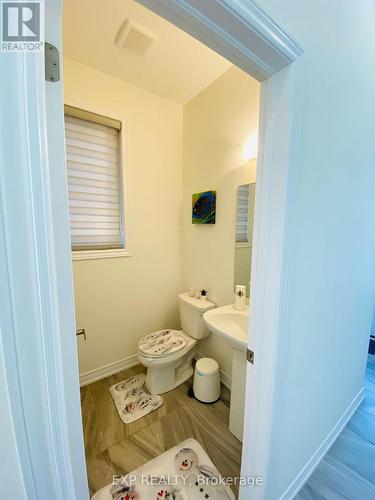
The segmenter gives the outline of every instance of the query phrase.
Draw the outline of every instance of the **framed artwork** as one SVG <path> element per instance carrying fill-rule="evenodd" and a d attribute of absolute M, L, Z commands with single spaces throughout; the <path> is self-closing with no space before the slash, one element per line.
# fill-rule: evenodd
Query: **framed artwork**
<path fill-rule="evenodd" d="M 216 208 L 216 191 L 207 191 L 203 192 L 192 194 L 192 224 L 215 224 Z"/>

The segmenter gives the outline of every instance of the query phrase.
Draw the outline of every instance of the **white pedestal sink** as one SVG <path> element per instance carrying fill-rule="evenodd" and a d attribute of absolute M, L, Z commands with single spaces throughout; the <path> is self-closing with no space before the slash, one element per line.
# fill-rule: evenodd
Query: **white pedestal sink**
<path fill-rule="evenodd" d="M 207 311 L 203 316 L 206 324 L 211 333 L 221 338 L 233 348 L 232 367 L 232 385 L 230 405 L 230 409 L 229 430 L 242 442 L 245 398 L 246 368 L 246 351 L 248 343 L 248 307 L 243 311 L 236 310 L 232 304 Z"/>

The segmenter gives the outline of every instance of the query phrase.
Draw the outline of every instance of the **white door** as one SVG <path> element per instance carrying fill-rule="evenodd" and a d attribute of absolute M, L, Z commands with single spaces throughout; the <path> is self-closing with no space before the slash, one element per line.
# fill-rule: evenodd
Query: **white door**
<path fill-rule="evenodd" d="M 0 355 L 4 361 L 0 375 L 0 385 L 2 392 L 2 443 L 0 447 L 1 463 L 7 466 L 1 471 L 6 474 L 1 483 L 1 496 L 5 498 L 30 499 L 88 499 L 88 492 L 82 431 L 75 329 L 64 147 L 62 82 L 45 82 L 43 50 L 29 52 L 0 52 L 1 77 L 0 114 L 0 164 L 1 206 L 0 230 L 1 308 L 1 338 Z M 45 35 L 47 40 L 61 51 L 61 1 L 50 0 L 39 7 L 45 7 Z M 31 7 L 13 5 L 9 17 L 21 21 L 37 14 Z M 29 24 L 30 29 L 35 29 L 35 24 Z"/>

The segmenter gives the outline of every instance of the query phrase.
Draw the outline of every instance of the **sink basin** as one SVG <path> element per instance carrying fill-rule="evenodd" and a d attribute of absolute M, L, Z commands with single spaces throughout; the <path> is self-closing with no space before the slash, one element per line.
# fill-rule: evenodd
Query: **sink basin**
<path fill-rule="evenodd" d="M 231 391 L 229 425 L 230 431 L 242 442 L 245 399 L 246 369 L 247 371 L 246 351 L 248 343 L 248 332 L 249 312 L 248 307 L 243 311 L 236 310 L 233 305 L 229 305 L 206 311 L 203 316 L 205 322 L 210 332 L 215 335 L 223 339 L 232 349 L 232 363 L 231 386 L 237 390 Z"/>
<path fill-rule="evenodd" d="M 248 307 L 243 311 L 236 310 L 233 305 L 225 306 L 210 310 L 204 313 L 203 318 L 210 332 L 224 340 L 234 349 L 242 351 L 246 351 L 248 342 L 248 323 L 249 319 L 248 314 Z"/>

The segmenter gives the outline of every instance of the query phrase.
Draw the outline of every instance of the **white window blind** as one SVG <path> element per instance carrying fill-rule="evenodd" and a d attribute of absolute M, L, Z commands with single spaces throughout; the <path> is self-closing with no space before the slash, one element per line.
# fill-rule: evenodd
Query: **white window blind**
<path fill-rule="evenodd" d="M 69 115 L 65 109 L 65 129 L 69 200 L 70 223 L 72 250 L 84 250 L 122 248 L 124 241 L 122 217 L 121 184 L 119 129 L 115 120 L 107 120 L 112 126 L 106 125 L 105 116 L 98 124 L 98 115 L 92 115 L 86 112 L 69 108 Z"/>
<path fill-rule="evenodd" d="M 237 204 L 236 227 L 236 242 L 241 243 L 248 242 L 249 215 L 250 193 L 250 184 L 240 185 L 237 192 Z"/>

